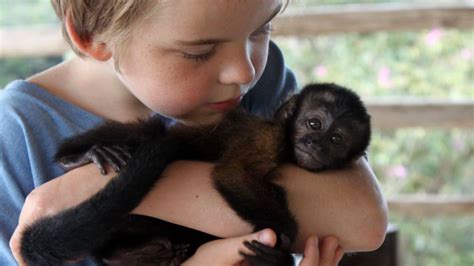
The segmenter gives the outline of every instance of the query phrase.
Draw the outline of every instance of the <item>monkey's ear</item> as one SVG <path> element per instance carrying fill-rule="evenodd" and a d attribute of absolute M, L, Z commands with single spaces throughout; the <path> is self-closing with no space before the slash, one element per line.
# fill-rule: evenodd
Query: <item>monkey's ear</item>
<path fill-rule="evenodd" d="M 283 123 L 293 116 L 296 110 L 297 101 L 299 94 L 295 94 L 281 105 L 278 109 L 275 114 L 275 120 L 279 121 Z"/>

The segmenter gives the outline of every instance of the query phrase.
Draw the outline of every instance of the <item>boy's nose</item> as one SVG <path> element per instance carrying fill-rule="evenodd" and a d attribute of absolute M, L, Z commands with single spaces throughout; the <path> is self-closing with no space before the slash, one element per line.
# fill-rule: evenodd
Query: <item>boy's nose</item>
<path fill-rule="evenodd" d="M 237 84 L 241 85 L 250 83 L 254 80 L 255 76 L 255 68 L 251 59 L 251 48 L 242 47 L 237 53 L 237 51 L 230 57 L 228 61 L 224 63 L 221 74 L 220 81 L 225 84 Z"/>

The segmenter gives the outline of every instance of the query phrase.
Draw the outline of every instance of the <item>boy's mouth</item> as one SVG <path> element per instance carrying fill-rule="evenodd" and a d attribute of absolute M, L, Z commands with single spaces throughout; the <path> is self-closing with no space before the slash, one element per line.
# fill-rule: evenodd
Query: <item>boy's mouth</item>
<path fill-rule="evenodd" d="M 240 103 L 244 95 L 242 95 L 238 97 L 233 99 L 225 100 L 225 101 L 210 103 L 206 105 L 211 109 L 216 110 L 221 112 L 225 112 L 230 110 L 238 106 Z"/>

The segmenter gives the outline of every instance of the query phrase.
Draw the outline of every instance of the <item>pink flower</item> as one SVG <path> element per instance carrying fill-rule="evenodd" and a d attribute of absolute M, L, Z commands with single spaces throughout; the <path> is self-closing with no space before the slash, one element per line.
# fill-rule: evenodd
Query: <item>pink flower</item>
<path fill-rule="evenodd" d="M 443 33 L 442 29 L 438 27 L 439 28 L 433 28 L 425 37 L 425 44 L 428 46 L 433 46 L 437 44 L 443 35 Z"/>
<path fill-rule="evenodd" d="M 383 67 L 378 70 L 378 82 L 379 86 L 386 88 L 391 87 L 393 83 L 391 79 L 391 72 L 389 68 L 387 67 Z"/>
<path fill-rule="evenodd" d="M 322 65 L 319 65 L 315 67 L 313 71 L 315 76 L 319 77 L 323 77 L 327 75 L 328 71 L 326 67 Z"/>
<path fill-rule="evenodd" d="M 473 55 L 471 50 L 466 48 L 467 49 L 462 50 L 461 53 L 461 58 L 467 61 L 472 59 Z"/>
<path fill-rule="evenodd" d="M 402 180 L 407 178 L 408 174 L 408 171 L 405 166 L 401 165 L 395 165 L 388 168 L 387 173 L 388 175 Z"/>
<path fill-rule="evenodd" d="M 456 151 L 460 151 L 464 148 L 465 144 L 465 143 L 462 138 L 458 137 L 457 137 L 453 139 L 451 145 L 452 143 L 452 148 Z"/>

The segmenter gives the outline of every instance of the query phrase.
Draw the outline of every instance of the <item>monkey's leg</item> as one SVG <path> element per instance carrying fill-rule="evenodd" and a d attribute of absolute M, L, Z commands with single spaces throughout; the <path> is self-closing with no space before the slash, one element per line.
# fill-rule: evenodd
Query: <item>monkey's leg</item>
<path fill-rule="evenodd" d="M 286 194 L 283 188 L 262 178 L 256 178 L 246 170 L 245 166 L 234 161 L 232 162 L 222 162 L 217 165 L 213 173 L 213 180 L 216 188 L 231 207 L 241 218 L 254 225 L 255 232 L 265 228 L 271 228 L 276 232 L 278 237 L 282 234 L 290 239 L 288 242 L 293 242 L 296 236 L 297 228 L 296 222 L 288 208 L 286 201 Z M 285 265 L 292 265 L 293 259 L 287 247 L 283 247 L 282 242 L 284 237 L 279 237 L 279 242 L 275 248 L 256 246 L 254 248 L 261 251 L 250 261 L 251 265 L 276 265 L 271 262 L 268 262 L 268 258 L 273 258 L 269 261 L 281 261 Z"/>
<path fill-rule="evenodd" d="M 21 240 L 21 255 L 29 265 L 60 265 L 65 261 L 81 258 L 94 250 L 98 250 L 110 237 L 114 232 L 115 225 L 138 205 L 151 188 L 168 164 L 176 158 L 179 152 L 179 143 L 167 137 L 143 143 L 138 149 L 134 157 L 125 168 L 100 191 L 87 200 L 76 206 L 58 214 L 40 219 L 26 229 Z"/>

